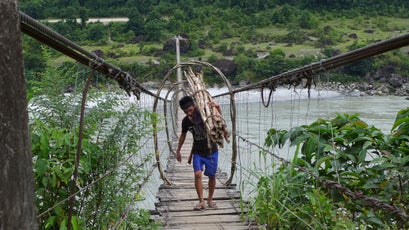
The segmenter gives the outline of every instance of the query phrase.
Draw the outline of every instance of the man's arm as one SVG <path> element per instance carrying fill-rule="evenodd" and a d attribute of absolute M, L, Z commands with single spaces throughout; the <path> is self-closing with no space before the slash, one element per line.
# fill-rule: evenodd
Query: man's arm
<path fill-rule="evenodd" d="M 178 146 L 176 152 L 176 158 L 178 162 L 181 162 L 181 155 L 180 151 L 184 143 L 186 137 L 186 133 L 181 133 L 178 141 Z"/>

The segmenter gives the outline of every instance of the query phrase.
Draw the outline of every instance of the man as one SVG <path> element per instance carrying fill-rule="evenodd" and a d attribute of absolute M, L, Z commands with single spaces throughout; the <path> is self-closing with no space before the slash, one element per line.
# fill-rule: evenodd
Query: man
<path fill-rule="evenodd" d="M 181 162 L 181 156 L 180 152 L 186 137 L 187 132 L 190 131 L 193 136 L 193 144 L 191 152 L 193 155 L 193 166 L 195 178 L 195 187 L 199 200 L 199 204 L 194 207 L 194 210 L 202 210 L 206 209 L 203 194 L 202 173 L 204 169 L 204 175 L 208 176 L 209 180 L 208 184 L 209 190 L 207 202 L 207 208 L 217 208 L 216 204 L 213 201 L 213 195 L 216 183 L 216 172 L 218 164 L 218 149 L 216 143 L 211 143 L 208 139 L 206 133 L 205 125 L 198 110 L 195 105 L 193 98 L 189 96 L 184 96 L 179 102 L 180 107 L 186 115 L 182 121 L 182 131 L 180 135 L 176 152 L 176 157 L 179 162 Z M 220 106 L 214 102 L 210 102 L 209 105 L 215 107 L 220 111 Z"/>

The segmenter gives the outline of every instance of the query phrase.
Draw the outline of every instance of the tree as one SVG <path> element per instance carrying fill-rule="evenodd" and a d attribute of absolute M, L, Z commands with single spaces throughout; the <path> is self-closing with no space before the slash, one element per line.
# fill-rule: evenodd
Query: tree
<path fill-rule="evenodd" d="M 149 38 L 149 40 L 154 41 L 160 41 L 164 36 L 164 29 L 165 27 L 164 22 L 158 19 L 153 19 L 155 20 L 148 21 L 145 26 L 145 30 L 146 34 Z"/>
<path fill-rule="evenodd" d="M 132 11 L 127 15 L 129 19 L 129 20 L 127 23 L 127 30 L 130 30 L 134 32 L 136 36 L 137 35 L 140 35 L 144 33 L 144 28 L 145 20 L 142 14 L 135 10 L 136 11 Z"/>
<path fill-rule="evenodd" d="M 318 19 L 311 13 L 308 11 L 302 11 L 299 20 L 299 25 L 301 28 L 308 29 L 313 29 L 317 27 L 319 23 Z"/>
<path fill-rule="evenodd" d="M 0 147 L 1 151 L 0 156 L 0 161 L 2 165 L 0 176 L 1 185 L 0 190 L 0 229 L 37 229 L 35 214 L 33 170 L 29 136 L 27 106 L 22 54 L 22 47 L 19 23 L 19 14 L 16 0 L 5 0 L 0 2 L 0 27 L 2 31 L 0 35 L 0 68 L 2 73 L 0 77 Z"/>
<path fill-rule="evenodd" d="M 45 5 L 45 1 L 43 0 L 31 0 L 29 1 L 20 1 L 20 8 L 27 14 L 34 18 L 41 18 L 45 16 L 43 14 L 42 16 L 43 9 Z"/>

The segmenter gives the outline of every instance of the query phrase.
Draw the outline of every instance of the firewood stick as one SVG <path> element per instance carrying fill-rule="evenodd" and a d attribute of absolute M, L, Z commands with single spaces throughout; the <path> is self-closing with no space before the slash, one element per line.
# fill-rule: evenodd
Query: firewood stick
<path fill-rule="evenodd" d="M 228 143 L 229 134 L 224 120 L 221 115 L 221 111 L 219 109 L 209 105 L 210 102 L 212 102 L 212 98 L 206 89 L 203 79 L 203 75 L 199 73 L 195 74 L 191 68 L 188 68 L 184 73 L 187 79 L 189 84 L 193 90 L 195 99 L 206 128 L 208 130 L 209 138 L 221 147 L 225 146 L 223 145 L 224 138 Z"/>

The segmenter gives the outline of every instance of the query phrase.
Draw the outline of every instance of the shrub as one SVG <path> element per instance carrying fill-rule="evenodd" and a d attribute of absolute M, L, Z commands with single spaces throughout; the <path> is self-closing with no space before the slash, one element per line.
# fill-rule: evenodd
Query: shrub
<path fill-rule="evenodd" d="M 409 187 L 401 183 L 409 180 L 409 107 L 398 112 L 390 134 L 384 134 L 374 126 L 369 126 L 355 114 L 339 114 L 333 119 L 327 120 L 321 118 L 309 125 L 305 125 L 287 130 L 269 129 L 265 143 L 265 147 L 283 147 L 287 141 L 296 148 L 293 161 L 282 164 L 272 176 L 260 178 L 257 187 L 257 195 L 252 205 L 252 210 L 249 214 L 260 224 L 265 224 L 277 228 L 296 229 L 308 226 L 317 229 L 335 228 L 335 226 L 344 226 L 348 229 L 366 226 L 376 228 L 385 228 L 396 225 L 398 229 L 408 227 L 408 223 L 395 214 L 374 204 L 350 197 L 341 191 L 346 190 L 331 188 L 327 193 L 318 188 L 324 184 L 324 180 L 337 182 L 346 189 L 362 192 L 365 196 L 375 198 L 380 203 L 392 205 L 398 210 L 407 206 Z"/>

